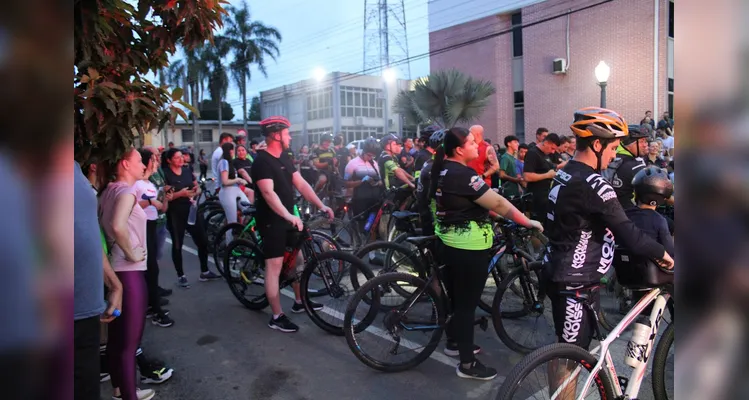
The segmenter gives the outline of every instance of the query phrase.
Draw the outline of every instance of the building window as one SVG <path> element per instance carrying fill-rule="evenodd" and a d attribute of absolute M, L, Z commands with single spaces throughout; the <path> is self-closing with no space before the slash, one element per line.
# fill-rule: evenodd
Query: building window
<path fill-rule="evenodd" d="M 379 98 L 383 90 L 376 89 L 355 87 L 345 86 L 341 86 L 341 117 L 356 117 L 379 118 L 383 118 L 383 99 Z"/>
<path fill-rule="evenodd" d="M 314 91 L 307 94 L 307 106 L 308 120 L 312 120 L 332 118 L 332 90 L 331 86 L 326 88 Z"/>
<path fill-rule="evenodd" d="M 669 36 L 670 38 L 674 38 L 674 2 L 670 0 L 669 5 Z"/>
<path fill-rule="evenodd" d="M 515 108 L 515 134 L 518 138 L 521 143 L 525 143 L 525 135 L 524 112 L 524 107 Z"/>
<path fill-rule="evenodd" d="M 330 128 L 307 129 L 308 141 L 308 145 L 316 144 L 320 144 L 320 138 L 322 134 L 329 134 L 333 135 L 332 131 L 332 127 Z"/>
<path fill-rule="evenodd" d="M 674 114 L 673 115 L 674 109 L 674 79 L 669 77 L 668 82 L 668 108 L 671 118 L 673 118 Z"/>
<path fill-rule="evenodd" d="M 517 12 L 511 16 L 512 33 L 513 49 L 513 57 L 521 57 L 523 54 L 522 29 L 522 24 L 521 13 Z"/>
<path fill-rule="evenodd" d="M 189 129 L 181 129 L 182 143 L 190 143 L 194 142 L 193 130 Z M 200 132 L 201 133 L 200 138 L 200 142 L 203 143 L 207 142 L 209 143 L 213 141 L 213 135 L 211 129 L 201 129 Z"/>
<path fill-rule="evenodd" d="M 363 140 L 372 137 L 378 138 L 382 136 L 384 131 L 382 127 L 354 126 L 342 126 L 341 132 L 344 136 L 345 143 L 349 143 L 356 140 Z"/>
<path fill-rule="evenodd" d="M 522 107 L 524 103 L 524 92 L 522 91 L 518 91 L 514 92 L 514 103 L 516 107 Z"/>

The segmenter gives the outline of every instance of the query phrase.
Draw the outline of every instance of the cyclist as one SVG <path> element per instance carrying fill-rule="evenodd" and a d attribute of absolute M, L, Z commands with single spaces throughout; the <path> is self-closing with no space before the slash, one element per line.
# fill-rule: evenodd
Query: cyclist
<path fill-rule="evenodd" d="M 265 292 L 274 314 L 268 324 L 270 328 L 286 332 L 298 332 L 298 326 L 293 323 L 283 314 L 280 301 L 279 280 L 283 263 L 283 258 L 286 248 L 294 237 L 293 232 L 303 230 L 303 224 L 300 218 L 294 215 L 294 189 L 298 190 L 303 197 L 333 218 L 333 210 L 325 206 L 294 166 L 286 151 L 291 139 L 288 128 L 292 125 L 284 116 L 273 116 L 260 121 L 261 132 L 266 138 L 267 149 L 259 151 L 251 170 L 251 177 L 256 186 L 256 223 L 263 242 L 263 251 L 265 258 Z M 296 301 L 291 311 L 296 313 L 305 312 L 301 302 L 299 283 L 295 282 L 293 286 Z M 310 306 L 315 310 L 321 310 L 323 305 L 311 302 Z M 303 260 L 301 254 L 296 256 L 299 263 Z"/>
<path fill-rule="evenodd" d="M 344 137 L 341 135 L 335 135 L 333 142 L 334 150 L 336 154 L 336 158 L 337 170 L 338 176 L 344 176 L 346 167 L 348 163 L 351 159 L 349 149 L 344 146 Z"/>
<path fill-rule="evenodd" d="M 415 154 L 414 169 L 414 177 L 418 179 L 425 164 L 432 159 L 435 149 L 429 146 L 429 140 L 434 133 L 440 130 L 440 127 L 435 125 L 431 125 L 421 130 L 419 141 L 421 145 L 421 149 Z"/>
<path fill-rule="evenodd" d="M 628 125 L 629 134 L 621 140 L 619 147 L 617 149 L 616 157 L 601 174 L 610 182 L 616 193 L 620 203 L 625 210 L 631 208 L 635 208 L 634 197 L 634 190 L 632 185 L 632 181 L 634 177 L 638 172 L 646 167 L 646 162 L 642 157 L 648 154 L 648 134 L 642 131 L 638 125 Z"/>
<path fill-rule="evenodd" d="M 493 379 L 497 375 L 497 371 L 480 363 L 475 356 L 481 349 L 473 344 L 475 313 L 488 275 L 489 251 L 494 237 L 489 211 L 493 211 L 526 227 L 542 230 L 541 222 L 529 220 L 507 200 L 490 189 L 486 182 L 467 164 L 479 157 L 478 145 L 468 129 L 456 127 L 445 131 L 444 139 L 435 156 L 431 171 L 430 198 L 434 198 L 436 203 L 436 232 L 444 246 L 442 257 L 446 265 L 445 282 L 452 305 L 453 315 L 447 330 L 448 341 L 444 353 L 450 356 L 459 355 L 460 359 L 456 372 L 459 377 L 483 380 Z"/>
<path fill-rule="evenodd" d="M 587 107 L 575 112 L 571 129 L 577 138 L 575 157 L 554 177 L 548 199 L 548 253 L 545 257 L 546 269 L 547 292 L 552 302 L 552 311 L 556 333 L 560 342 L 574 344 L 587 349 L 590 344 L 595 318 L 584 305 L 586 296 L 597 309 L 598 286 L 601 278 L 613 264 L 615 237 L 625 246 L 640 255 L 653 259 L 666 268 L 673 268 L 673 260 L 663 246 L 638 229 L 626 216 L 613 188 L 600 174 L 614 158 L 621 139 L 628 137 L 628 127 L 622 117 L 614 111 L 595 107 Z M 549 371 L 552 394 L 564 380 L 570 371 L 555 374 Z"/>
<path fill-rule="evenodd" d="M 347 188 L 353 189 L 352 206 L 351 210 L 354 216 L 364 213 L 367 209 L 374 208 L 381 200 L 383 189 L 383 184 L 380 178 L 380 173 L 377 164 L 373 161 L 380 150 L 380 146 L 375 138 L 370 137 L 364 141 L 361 155 L 353 159 L 346 165 L 344 173 L 345 184 Z"/>
<path fill-rule="evenodd" d="M 331 147 L 332 136 L 326 133 L 321 135 L 319 148 L 313 150 L 312 153 L 311 160 L 313 165 L 318 171 L 318 179 L 314 189 L 318 195 L 328 182 L 332 182 L 333 176 L 335 169 L 335 164 L 336 152 Z"/>
<path fill-rule="evenodd" d="M 434 234 L 434 218 L 435 206 L 434 202 L 429 196 L 429 189 L 431 186 L 431 170 L 434 155 L 442 143 L 445 135 L 445 130 L 435 130 L 429 137 L 422 141 L 423 145 L 422 151 L 428 153 L 429 157 L 424 163 L 420 171 L 417 171 L 418 177 L 416 193 L 418 210 L 419 212 L 423 235 L 429 236 Z"/>

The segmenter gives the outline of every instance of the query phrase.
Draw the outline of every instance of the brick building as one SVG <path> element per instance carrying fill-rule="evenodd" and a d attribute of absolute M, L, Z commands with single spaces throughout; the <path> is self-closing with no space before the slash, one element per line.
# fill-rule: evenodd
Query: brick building
<path fill-rule="evenodd" d="M 493 81 L 497 91 L 479 121 L 485 128 L 488 137 L 497 140 L 513 133 L 528 142 L 533 141 L 536 128 L 543 127 L 567 136 L 573 111 L 579 107 L 600 105 L 600 90 L 594 72 L 596 65 L 603 60 L 612 68 L 607 87 L 607 107 L 620 112 L 631 123 L 639 123 L 647 109 L 653 111 L 656 119 L 673 107 L 673 0 L 475 0 L 468 3 L 461 0 L 441 0 L 429 3 L 430 71 L 455 68 L 475 77 Z M 567 68 L 562 73 L 554 73 L 554 59 L 564 59 Z M 437 49 L 451 49 L 435 53 Z"/>

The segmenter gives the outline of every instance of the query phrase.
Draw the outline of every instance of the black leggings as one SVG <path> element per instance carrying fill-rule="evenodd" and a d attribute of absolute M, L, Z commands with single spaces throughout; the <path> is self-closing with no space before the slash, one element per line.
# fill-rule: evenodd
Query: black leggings
<path fill-rule="evenodd" d="M 488 274 L 489 252 L 485 250 L 465 250 L 442 245 L 444 261 L 446 265 L 444 277 L 446 288 L 450 297 L 453 316 L 446 330 L 448 340 L 456 343 L 460 354 L 460 362 L 465 364 L 473 362 L 475 358 L 473 351 L 474 339 L 475 310 L 479 303 Z"/>
<path fill-rule="evenodd" d="M 200 164 L 199 166 L 200 170 L 200 175 L 198 179 L 201 180 L 204 178 L 207 178 L 207 165 Z"/>
<path fill-rule="evenodd" d="M 190 234 L 193 241 L 197 247 L 201 272 L 208 272 L 207 262 L 208 258 L 206 233 L 204 217 L 198 212 L 195 225 L 190 225 L 187 223 L 190 206 L 181 204 L 178 205 L 170 204 L 167 214 L 167 226 L 171 236 L 172 244 L 172 258 L 178 277 L 184 276 L 182 254 L 182 249 L 186 229 Z"/>
<path fill-rule="evenodd" d="M 157 312 L 161 312 L 158 285 L 159 270 L 157 248 L 158 244 L 157 229 L 157 220 L 147 220 L 147 270 L 145 275 L 148 294 L 148 304 L 151 309 Z"/>

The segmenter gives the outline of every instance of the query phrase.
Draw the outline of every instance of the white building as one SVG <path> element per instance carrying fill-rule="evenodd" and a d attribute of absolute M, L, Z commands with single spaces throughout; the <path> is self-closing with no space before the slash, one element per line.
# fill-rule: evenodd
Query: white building
<path fill-rule="evenodd" d="M 320 134 L 344 134 L 345 143 L 370 137 L 381 137 L 387 132 L 394 132 L 403 136 L 403 122 L 401 116 L 392 112 L 392 106 L 395 98 L 400 90 L 409 89 L 412 81 L 399 79 L 387 82 L 380 76 L 374 76 L 332 72 L 319 79 L 310 79 L 261 92 L 261 114 L 263 118 L 275 115 L 283 115 L 291 121 L 292 147 L 297 150 L 304 143 L 319 143 Z"/>

